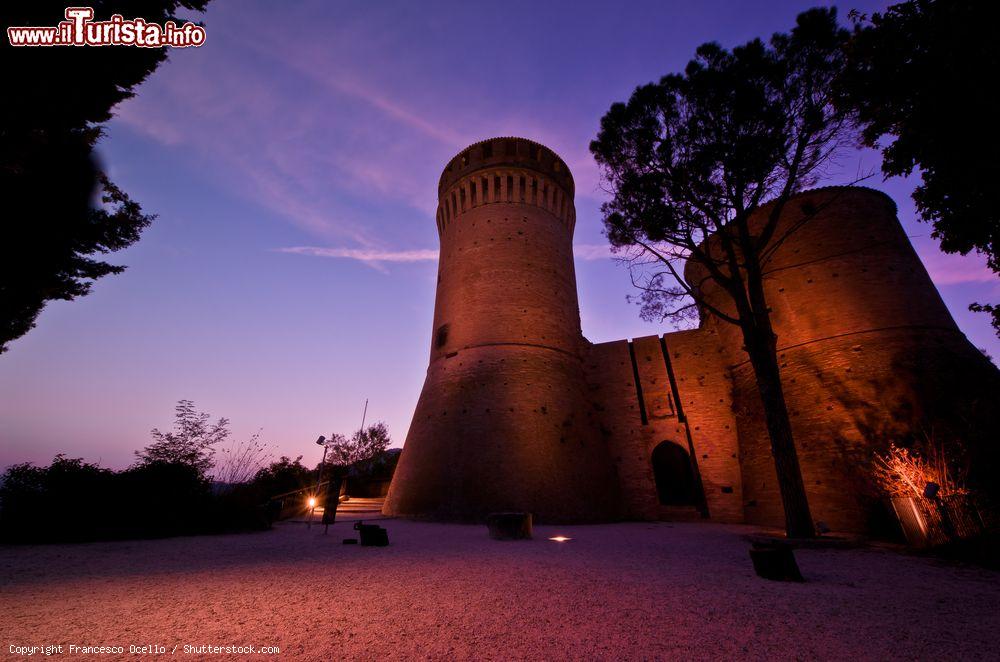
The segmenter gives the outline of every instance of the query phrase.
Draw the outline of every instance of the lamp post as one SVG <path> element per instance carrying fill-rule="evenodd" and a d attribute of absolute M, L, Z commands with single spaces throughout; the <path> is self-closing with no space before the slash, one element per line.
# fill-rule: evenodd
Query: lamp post
<path fill-rule="evenodd" d="M 321 435 L 316 441 L 316 444 L 323 447 L 323 456 L 318 471 L 316 487 L 314 491 L 314 495 L 310 498 L 310 512 L 307 524 L 307 528 L 311 529 L 311 525 L 313 518 L 319 492 L 322 481 L 323 470 L 325 465 L 325 459 L 330 445 L 334 443 L 334 437 L 327 441 L 326 437 Z M 366 398 L 362 417 L 361 434 L 364 434 L 364 425 L 367 413 L 368 399 Z"/>
<path fill-rule="evenodd" d="M 325 460 L 329 446 L 328 446 L 326 437 L 321 435 L 315 442 L 323 447 L 323 456 L 318 471 L 317 481 L 313 496 L 310 499 L 310 514 L 308 519 L 307 528 L 311 529 L 311 525 L 313 518 L 322 479 L 323 470 L 325 465 Z"/>

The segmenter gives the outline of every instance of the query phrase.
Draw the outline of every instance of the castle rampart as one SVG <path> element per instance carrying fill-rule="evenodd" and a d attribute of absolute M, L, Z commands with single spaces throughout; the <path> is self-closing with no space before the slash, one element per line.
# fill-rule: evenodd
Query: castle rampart
<path fill-rule="evenodd" d="M 429 370 L 386 505 L 387 514 L 473 520 L 503 509 L 527 510 L 546 521 L 697 518 L 780 526 L 784 518 L 760 401 L 738 328 L 707 315 L 698 329 L 598 344 L 588 343 L 581 334 L 572 247 L 575 219 L 573 178 L 562 159 L 543 146 L 520 138 L 499 138 L 473 144 L 450 161 L 440 179 L 437 219 L 441 248 Z M 778 341 L 782 380 L 813 516 L 836 530 L 859 531 L 871 528 L 878 501 L 869 480 L 872 455 L 890 442 L 912 439 L 929 425 L 943 430 L 963 416 L 974 416 L 980 426 L 1000 425 L 1000 376 L 960 333 L 896 219 L 894 203 L 882 193 L 862 188 L 835 187 L 799 193 L 784 209 L 779 224 L 780 246 L 766 259 L 765 288 Z M 725 298 L 691 263 L 685 275 L 713 305 L 729 309 Z M 949 402 L 982 401 L 982 384 L 989 402 L 968 415 Z M 758 227 L 771 208 L 765 206 L 751 222 Z"/>
<path fill-rule="evenodd" d="M 526 140 L 505 138 L 475 144 L 451 161 L 441 179 L 438 218 L 441 245 L 430 366 L 387 503 L 387 513 L 475 520 L 496 509 L 529 509 L 542 520 L 569 521 L 618 516 L 617 480 L 604 443 L 590 417 L 581 356 L 587 344 L 581 335 L 572 248 L 573 221 L 572 178 L 562 161 L 546 148 Z"/>

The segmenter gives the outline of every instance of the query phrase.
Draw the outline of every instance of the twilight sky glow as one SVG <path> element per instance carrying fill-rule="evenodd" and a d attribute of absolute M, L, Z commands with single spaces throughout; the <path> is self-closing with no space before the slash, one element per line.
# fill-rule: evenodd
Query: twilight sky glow
<path fill-rule="evenodd" d="M 237 439 L 260 429 L 278 453 L 319 461 L 315 437 L 358 427 L 365 398 L 370 398 L 369 420 L 386 420 L 397 446 L 402 444 L 422 382 L 429 349 L 436 268 L 435 195 L 440 169 L 467 144 L 491 136 L 518 135 L 542 142 L 565 158 L 577 181 L 577 272 L 584 332 L 594 342 L 666 332 L 671 327 L 644 323 L 624 298 L 631 289 L 626 271 L 609 258 L 600 230 L 598 172 L 586 148 L 610 103 L 626 99 L 635 86 L 682 68 L 701 42 L 715 40 L 729 46 L 792 27 L 795 15 L 815 2 L 432 2 L 262 2 L 213 0 L 204 19 L 208 42 L 201 48 L 177 51 L 118 112 L 99 150 L 114 180 L 158 218 L 136 246 L 111 258 L 129 269 L 97 283 L 91 296 L 74 302 L 49 304 L 37 327 L 0 358 L 0 467 L 23 460 L 46 464 L 57 451 L 122 468 L 148 440 L 151 427 L 170 427 L 174 401 L 187 397 L 214 416 L 228 416 Z M 1000 357 L 1000 344 L 984 316 L 967 312 L 968 302 L 1000 299 L 1000 284 L 979 256 L 944 256 L 914 215 L 909 181 L 868 182 L 890 194 L 899 205 L 901 219 L 959 325 L 975 344 Z M 826 183 L 843 183 L 878 164 L 878 155 L 868 152 L 846 156 Z M 859 1 L 839 6 L 870 12 L 886 4 Z"/>

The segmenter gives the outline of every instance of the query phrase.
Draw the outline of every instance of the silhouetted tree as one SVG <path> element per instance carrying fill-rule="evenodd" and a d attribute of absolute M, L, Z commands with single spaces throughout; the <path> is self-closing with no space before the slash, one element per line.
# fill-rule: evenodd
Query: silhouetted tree
<path fill-rule="evenodd" d="M 817 9 L 801 14 L 790 34 L 775 34 L 767 45 L 758 39 L 729 51 L 714 43 L 703 44 L 682 74 L 664 76 L 658 83 L 639 86 L 627 103 L 615 103 L 602 119 L 600 133 L 590 146 L 614 197 L 602 206 L 607 237 L 613 246 L 631 252 L 633 266 L 646 263 L 640 282 L 644 318 L 660 319 L 690 316 L 699 311 L 740 327 L 764 407 L 789 536 L 813 536 L 814 531 L 786 407 L 776 354 L 776 340 L 764 291 L 762 268 L 784 237 L 777 223 L 791 196 L 812 183 L 850 133 L 846 115 L 833 104 L 830 85 L 843 68 L 842 53 L 849 32 L 838 27 L 834 10 Z M 725 311 L 701 297 L 697 284 L 685 282 L 682 265 L 686 260 L 698 264 L 732 303 Z M 761 225 L 751 226 L 750 219 L 768 200 L 772 202 Z"/>
<path fill-rule="evenodd" d="M 88 294 L 94 280 L 125 269 L 94 258 L 132 245 L 153 218 L 110 181 L 94 159 L 94 148 L 116 104 L 135 95 L 135 88 L 167 58 L 166 50 L 120 46 L 94 47 L 11 47 L 5 35 L 0 41 L 0 75 L 7 102 L 0 104 L 0 196 L 5 208 L 4 236 L 0 244 L 0 353 L 13 340 L 29 331 L 48 300 L 69 300 Z M 106 19 L 115 13 L 159 23 L 173 19 L 178 7 L 202 11 L 209 0 L 94 0 L 95 19 Z M 0 8 L 1 26 L 53 26 L 64 19 L 65 1 L 35 0 L 28 2 L 4 2 Z"/>
<path fill-rule="evenodd" d="M 111 471 L 77 458 L 69 458 L 59 454 L 49 466 L 38 467 L 28 464 L 13 465 L 0 475 L 0 543 L 60 542 L 169 536 L 267 528 L 269 523 L 254 490 L 250 488 L 214 495 L 203 472 L 190 464 L 155 460 L 139 464 L 122 471 Z"/>
<path fill-rule="evenodd" d="M 381 456 L 391 443 L 391 439 L 386 425 L 382 421 L 354 433 L 349 439 L 339 434 L 334 434 L 327 443 L 329 449 L 327 457 L 327 461 L 335 465 L 343 467 L 354 467 L 362 472 L 367 467 L 363 466 Z"/>
<path fill-rule="evenodd" d="M 910 0 L 868 17 L 852 12 L 855 28 L 848 51 L 848 65 L 840 86 L 844 106 L 857 113 L 866 145 L 882 148 L 882 170 L 886 177 L 908 175 L 918 169 L 923 181 L 912 193 L 922 220 L 931 224 L 944 252 L 966 254 L 975 249 L 987 256 L 989 267 L 1000 274 L 1000 215 L 995 192 L 1000 175 L 1000 140 L 996 128 L 995 84 L 990 84 L 1000 70 L 1000 41 L 997 37 L 997 26 L 1000 22 L 1000 4 L 975 0 Z M 1000 306 L 974 303 L 969 309 L 990 314 L 1000 336 Z"/>
<path fill-rule="evenodd" d="M 175 408 L 175 432 L 163 432 L 157 429 L 151 431 L 154 442 L 136 453 L 140 465 L 155 463 L 180 464 L 192 467 L 201 475 L 205 477 L 214 464 L 215 446 L 229 438 L 230 432 L 228 428 L 229 420 L 221 417 L 216 423 L 210 423 L 210 415 L 203 412 L 197 412 L 191 400 L 179 400 Z"/>
<path fill-rule="evenodd" d="M 267 498 L 312 486 L 315 480 L 315 472 L 309 469 L 301 463 L 302 457 L 300 454 L 294 460 L 286 456 L 281 456 L 278 460 L 259 470 L 252 480 L 252 484 L 258 488 L 263 497 Z"/>

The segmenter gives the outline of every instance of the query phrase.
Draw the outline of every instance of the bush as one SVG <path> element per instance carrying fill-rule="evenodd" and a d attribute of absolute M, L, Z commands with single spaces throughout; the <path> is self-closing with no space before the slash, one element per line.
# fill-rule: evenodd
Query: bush
<path fill-rule="evenodd" d="M 0 490 L 0 538 L 6 542 L 33 541 L 45 541 L 56 538 L 64 540 L 82 540 L 91 539 L 89 532 L 97 526 L 94 515 L 95 505 L 111 500 L 113 473 L 96 465 L 87 463 L 80 459 L 57 455 L 50 466 L 41 468 L 28 464 L 13 465 L 5 472 Z"/>
<path fill-rule="evenodd" d="M 286 456 L 281 456 L 278 461 L 274 462 L 258 471 L 250 482 L 251 488 L 256 491 L 262 501 L 269 499 L 276 496 L 313 486 L 316 480 L 316 472 L 301 464 L 302 455 L 293 460 Z"/>
<path fill-rule="evenodd" d="M 213 494 L 210 483 L 196 467 L 180 462 L 151 461 L 117 472 L 59 454 L 47 468 L 21 464 L 8 467 L 0 487 L 0 541 L 17 543 L 48 542 L 72 542 L 132 538 L 147 538 L 263 529 L 271 525 L 251 490 L 238 489 L 222 494 Z"/>

